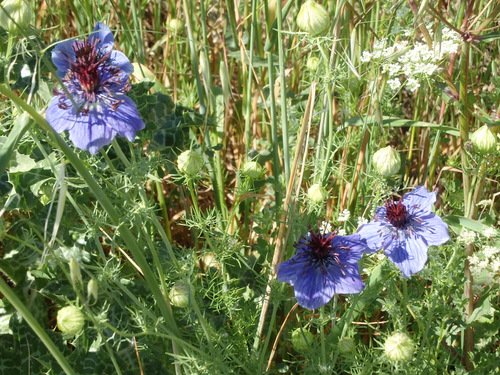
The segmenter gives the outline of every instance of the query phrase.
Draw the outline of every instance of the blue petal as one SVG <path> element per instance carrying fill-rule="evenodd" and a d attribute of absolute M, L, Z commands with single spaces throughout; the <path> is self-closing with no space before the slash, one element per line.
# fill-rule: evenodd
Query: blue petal
<path fill-rule="evenodd" d="M 134 70 L 133 66 L 130 62 L 129 60 L 122 52 L 113 50 L 110 54 L 109 57 L 111 64 L 118 66 L 121 70 L 127 74 L 127 76 L 131 74 Z"/>
<path fill-rule="evenodd" d="M 309 271 L 297 278 L 294 287 L 295 296 L 299 304 L 303 307 L 310 309 L 315 309 L 324 305 L 330 301 L 334 294 L 333 283 L 325 282 L 326 275 L 320 272 L 320 269 L 311 267 Z"/>
<path fill-rule="evenodd" d="M 426 216 L 419 218 L 421 221 L 421 223 L 414 226 L 414 231 L 423 238 L 423 240 L 427 245 L 431 245 L 438 246 L 443 244 L 450 240 L 450 237 L 448 231 L 448 226 L 440 217 L 433 213 L 431 213 Z"/>
<path fill-rule="evenodd" d="M 95 27 L 93 31 L 89 37 L 89 41 L 90 40 L 97 38 L 100 40 L 97 45 L 100 49 L 101 47 L 105 52 L 109 52 L 113 48 L 114 44 L 114 40 L 113 35 L 108 26 L 105 25 L 99 22 L 97 22 Z"/>
<path fill-rule="evenodd" d="M 305 263 L 301 262 L 297 262 L 292 258 L 288 260 L 277 264 L 275 270 L 277 274 L 277 278 L 279 281 L 288 283 L 293 286 L 299 274 L 303 272 Z"/>
<path fill-rule="evenodd" d="M 386 256 L 402 271 L 404 277 L 408 277 L 422 270 L 427 260 L 427 247 L 420 237 L 412 235 L 408 235 L 406 236 L 400 236 L 394 239 L 391 246 L 386 247 L 385 252 Z"/>
<path fill-rule="evenodd" d="M 75 60 L 75 53 L 73 49 L 74 40 L 67 40 L 60 43 L 55 46 L 51 53 L 51 57 L 54 64 L 57 68 L 57 73 L 62 80 L 68 71 L 69 67 L 68 60 Z"/>
<path fill-rule="evenodd" d="M 75 146 L 83 150 L 86 150 L 93 154 L 95 154 L 104 146 L 111 143 L 116 134 L 114 130 L 106 125 L 103 119 L 89 114 L 85 116 L 78 116 L 74 127 L 69 132 L 69 137 Z"/>
<path fill-rule="evenodd" d="M 46 110 L 46 119 L 47 121 L 55 131 L 59 133 L 68 130 L 72 129 L 75 123 L 76 117 L 74 112 L 73 107 L 71 107 L 65 110 L 59 108 L 60 96 L 56 96 L 52 98 L 50 103 Z M 72 105 L 67 98 L 62 101 L 70 106 Z"/>
<path fill-rule="evenodd" d="M 125 96 L 117 97 L 117 99 L 123 100 L 116 111 L 113 111 L 108 109 L 104 110 L 105 124 L 111 128 L 121 136 L 126 138 L 130 141 L 134 140 L 137 131 L 144 129 L 145 125 L 138 113 L 136 105 L 133 100 Z"/>
<path fill-rule="evenodd" d="M 372 221 L 368 223 L 361 226 L 356 233 L 363 239 L 366 240 L 367 248 L 367 252 L 373 252 L 377 251 L 384 246 L 387 237 L 385 227 L 388 224 L 378 221 Z"/>
<path fill-rule="evenodd" d="M 408 193 L 404 195 L 403 199 L 403 203 L 407 208 L 410 213 L 414 213 L 419 212 L 419 215 L 424 215 L 431 212 L 432 207 L 436 200 L 436 192 L 429 193 L 425 187 L 421 186 L 417 186 L 413 191 Z"/>
<path fill-rule="evenodd" d="M 338 253 L 342 264 L 349 263 L 357 263 L 362 257 L 363 253 L 371 251 L 368 247 L 365 239 L 362 239 L 357 233 L 352 235 L 342 236 L 337 236 L 333 238 L 332 243 L 332 247 L 334 252 Z"/>
<path fill-rule="evenodd" d="M 327 270 L 329 276 L 327 280 L 326 286 L 333 288 L 335 294 L 355 294 L 360 292 L 364 289 L 365 285 L 361 279 L 359 271 L 359 264 L 354 264 L 344 268 L 341 270 L 336 267 L 329 267 Z"/>

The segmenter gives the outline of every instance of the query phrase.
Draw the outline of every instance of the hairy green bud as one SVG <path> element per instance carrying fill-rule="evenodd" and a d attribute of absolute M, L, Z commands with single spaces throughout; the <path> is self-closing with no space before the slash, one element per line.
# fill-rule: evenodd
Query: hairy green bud
<path fill-rule="evenodd" d="M 193 150 L 188 150 L 181 153 L 178 157 L 177 164 L 178 162 L 178 168 L 180 172 L 185 174 L 189 176 L 194 176 L 199 173 L 204 165 L 204 160 L 202 155 L 197 152 Z"/>
<path fill-rule="evenodd" d="M 171 304 L 175 306 L 180 308 L 184 308 L 188 306 L 190 301 L 190 290 L 189 286 L 183 283 L 176 283 L 171 289 L 169 293 L 169 297 Z"/>
<path fill-rule="evenodd" d="M 314 341 L 314 335 L 310 332 L 304 329 L 298 328 L 292 332 L 291 342 L 293 347 L 296 351 L 301 352 L 308 351 L 311 347 Z"/>
<path fill-rule="evenodd" d="M 390 145 L 375 152 L 372 159 L 373 165 L 375 169 L 380 175 L 385 176 L 391 176 L 397 173 L 401 166 L 401 161 L 400 157 L 399 152 L 393 149 Z"/>
<path fill-rule="evenodd" d="M 10 32 L 22 31 L 31 21 L 33 15 L 29 5 L 25 0 L 4 0 L 0 5 L 0 26 Z"/>
<path fill-rule="evenodd" d="M 387 338 L 384 347 L 384 351 L 388 358 L 392 361 L 407 361 L 411 359 L 413 355 L 415 347 L 413 342 L 407 334 L 399 332 L 396 332 Z"/>
<path fill-rule="evenodd" d="M 496 150 L 497 140 L 495 135 L 487 125 L 483 125 L 482 127 L 477 130 L 471 135 L 470 139 L 472 142 L 476 151 L 481 154 L 488 154 L 493 152 Z"/>
<path fill-rule="evenodd" d="M 325 32 L 329 28 L 330 22 L 330 18 L 329 14 L 325 8 L 321 5 L 312 0 L 307 0 L 301 7 L 299 12 L 297 16 L 297 24 L 299 28 L 303 31 L 308 33 L 312 36 L 316 36 Z"/>
<path fill-rule="evenodd" d="M 59 310 L 57 316 L 57 326 L 62 333 L 69 334 L 75 334 L 79 333 L 82 329 L 85 323 L 85 318 L 83 314 L 79 308 L 74 306 L 66 306 Z"/>
<path fill-rule="evenodd" d="M 326 190 L 322 185 L 318 184 L 312 184 L 314 185 L 310 186 L 307 192 L 308 199 L 313 203 L 319 204 L 325 202 L 323 201 L 327 198 L 328 194 Z"/>

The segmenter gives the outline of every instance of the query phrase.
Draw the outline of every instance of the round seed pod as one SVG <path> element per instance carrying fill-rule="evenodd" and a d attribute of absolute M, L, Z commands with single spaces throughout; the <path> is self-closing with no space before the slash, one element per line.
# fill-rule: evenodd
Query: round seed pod
<path fill-rule="evenodd" d="M 85 323 L 85 317 L 80 308 L 73 306 L 67 306 L 60 309 L 57 314 L 57 326 L 62 333 L 69 334 L 75 334 L 79 333 L 82 329 Z"/>
<path fill-rule="evenodd" d="M 325 8 L 321 5 L 312 0 L 307 0 L 301 7 L 299 12 L 297 16 L 297 24 L 299 28 L 303 31 L 308 33 L 312 36 L 316 36 L 322 34 L 329 28 L 330 22 L 330 18 L 329 14 Z"/>
<path fill-rule="evenodd" d="M 384 347 L 384 351 L 388 358 L 392 361 L 407 361 L 411 359 L 413 355 L 415 347 L 414 343 L 408 335 L 400 332 L 396 332 L 387 338 Z"/>

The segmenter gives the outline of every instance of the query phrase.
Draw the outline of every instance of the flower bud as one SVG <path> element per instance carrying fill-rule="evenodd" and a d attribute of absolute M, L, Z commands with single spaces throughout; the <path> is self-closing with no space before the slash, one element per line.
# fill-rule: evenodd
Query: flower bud
<path fill-rule="evenodd" d="M 62 333 L 69 334 L 76 334 L 80 332 L 84 326 L 84 322 L 85 318 L 83 314 L 80 309 L 74 306 L 66 306 L 59 310 L 57 316 L 57 326 Z"/>
<path fill-rule="evenodd" d="M 177 160 L 178 166 L 179 171 L 189 176 L 194 176 L 199 173 L 202 168 L 204 164 L 203 156 L 197 152 L 193 150 L 188 150 L 183 152 L 179 155 Z"/>
<path fill-rule="evenodd" d="M 309 57 L 306 63 L 306 65 L 307 69 L 313 72 L 314 72 L 318 69 L 320 61 L 320 59 L 319 58 L 315 56 L 310 56 L 312 57 Z"/>
<path fill-rule="evenodd" d="M 477 152 L 481 154 L 486 154 L 494 152 L 496 149 L 496 143 L 497 143 L 495 134 L 491 131 L 488 125 L 484 125 L 472 134 L 470 138 Z"/>
<path fill-rule="evenodd" d="M 345 337 L 338 342 L 338 349 L 340 353 L 345 354 L 350 353 L 354 351 L 355 345 L 354 340 L 351 338 Z"/>
<path fill-rule="evenodd" d="M 70 263 L 69 261 L 70 277 L 71 282 L 74 288 L 78 284 L 82 284 L 83 282 L 79 264 L 78 263 L 74 258 L 71 258 Z"/>
<path fill-rule="evenodd" d="M 415 348 L 414 343 L 408 335 L 404 333 L 396 332 L 387 338 L 384 347 L 384 351 L 388 358 L 392 361 L 406 361 L 411 359 Z"/>
<path fill-rule="evenodd" d="M 93 278 L 88 282 L 87 287 L 87 298 L 90 302 L 90 297 L 93 297 L 95 303 L 97 301 L 98 297 L 98 286 L 97 281 Z"/>
<path fill-rule="evenodd" d="M 189 286 L 183 283 L 176 283 L 171 289 L 169 293 L 169 297 L 171 304 L 175 306 L 180 308 L 184 308 L 189 305 L 190 297 L 190 290 Z"/>
<path fill-rule="evenodd" d="M 172 31 L 176 33 L 178 33 L 183 29 L 184 25 L 184 24 L 181 20 L 174 18 L 170 20 L 170 21 L 168 24 L 168 28 Z"/>
<path fill-rule="evenodd" d="M 258 179 L 262 178 L 265 172 L 263 167 L 258 163 L 254 161 L 248 161 L 243 164 L 242 169 L 241 169 L 243 174 L 253 179 Z"/>
<path fill-rule="evenodd" d="M 308 189 L 307 193 L 308 199 L 313 203 L 319 204 L 324 202 L 328 195 L 327 191 L 325 189 L 322 185 L 318 184 L 314 184 Z"/>
<path fill-rule="evenodd" d="M 299 352 L 303 352 L 310 349 L 314 341 L 314 335 L 310 332 L 304 329 L 298 328 L 292 332 L 291 342 L 294 349 Z"/>
<path fill-rule="evenodd" d="M 32 17 L 32 12 L 28 3 L 24 0 L 4 0 L 0 5 L 0 26 L 10 32 L 20 31 L 24 29 L 31 21 Z"/>
<path fill-rule="evenodd" d="M 401 166 L 401 161 L 399 153 L 394 149 L 390 146 L 381 149 L 374 153 L 372 159 L 373 165 L 375 169 L 380 175 L 385 176 L 391 176 L 397 173 Z"/>
<path fill-rule="evenodd" d="M 325 32 L 329 27 L 330 22 L 330 18 L 329 14 L 325 8 L 321 5 L 312 0 L 307 0 L 301 7 L 299 12 L 297 16 L 297 24 L 299 28 L 303 31 L 308 33 L 312 36 L 316 36 Z"/>

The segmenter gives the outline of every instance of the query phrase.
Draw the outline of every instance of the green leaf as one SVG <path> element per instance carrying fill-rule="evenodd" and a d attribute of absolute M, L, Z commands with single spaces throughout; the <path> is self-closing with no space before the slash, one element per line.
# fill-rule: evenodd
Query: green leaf
<path fill-rule="evenodd" d="M 0 149 L 0 175 L 4 173 L 10 161 L 14 156 L 14 150 L 16 149 L 17 145 L 24 134 L 28 129 L 30 124 L 29 117 L 27 113 L 23 113 L 15 118 L 14 124 L 7 138 L 2 141 Z"/>
<path fill-rule="evenodd" d="M 491 305 L 490 300 L 491 296 L 490 295 L 484 299 L 482 304 L 476 307 L 471 315 L 467 320 L 466 323 L 469 324 L 480 319 L 481 318 L 485 315 L 489 313 L 491 309 Z"/>
<path fill-rule="evenodd" d="M 457 216 L 447 216 L 443 217 L 443 221 L 449 225 L 453 230 L 457 234 L 461 232 L 463 228 L 465 228 L 477 232 L 482 233 L 486 229 L 490 227 L 478 221 L 471 219 L 463 217 Z"/>
<path fill-rule="evenodd" d="M 389 117 L 384 116 L 382 122 L 383 127 L 425 127 L 433 129 L 442 131 L 448 134 L 456 137 L 460 136 L 459 130 L 455 128 L 447 126 L 439 125 L 432 123 L 420 121 Z M 374 125 L 378 123 L 376 116 L 355 116 L 345 121 L 344 126 L 356 126 L 360 127 L 366 125 Z"/>
<path fill-rule="evenodd" d="M 477 38 L 483 43 L 489 43 L 498 39 L 500 39 L 500 32 L 496 31 L 497 32 L 492 32 L 481 36 Z"/>

